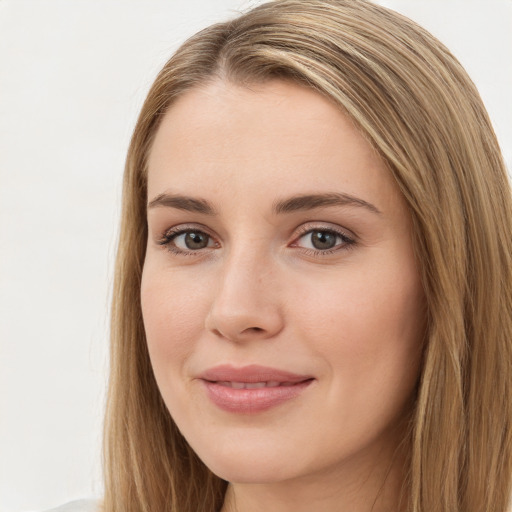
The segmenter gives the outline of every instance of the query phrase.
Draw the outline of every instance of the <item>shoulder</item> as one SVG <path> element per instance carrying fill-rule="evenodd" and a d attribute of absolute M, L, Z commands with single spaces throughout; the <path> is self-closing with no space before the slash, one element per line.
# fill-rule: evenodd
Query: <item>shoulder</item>
<path fill-rule="evenodd" d="M 99 500 L 91 499 L 84 499 L 82 500 L 78 500 L 67 503 L 52 509 L 44 512 L 99 512 L 101 503 Z"/>

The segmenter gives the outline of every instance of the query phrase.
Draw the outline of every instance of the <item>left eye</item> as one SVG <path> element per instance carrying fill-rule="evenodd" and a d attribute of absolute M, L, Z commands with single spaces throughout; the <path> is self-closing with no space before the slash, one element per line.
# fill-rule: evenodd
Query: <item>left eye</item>
<path fill-rule="evenodd" d="M 331 230 L 311 230 L 299 238 L 296 245 L 309 249 L 321 251 L 327 251 L 339 246 L 350 244 L 352 241 L 345 236 Z"/>

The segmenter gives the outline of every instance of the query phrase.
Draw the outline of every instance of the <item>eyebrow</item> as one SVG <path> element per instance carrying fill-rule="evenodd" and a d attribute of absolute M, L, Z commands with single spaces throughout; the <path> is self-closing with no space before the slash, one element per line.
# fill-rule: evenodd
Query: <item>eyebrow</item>
<path fill-rule="evenodd" d="M 348 194 L 342 193 L 324 193 L 322 194 L 309 194 L 296 196 L 278 201 L 273 204 L 273 211 L 277 214 L 283 214 L 314 209 L 323 207 L 336 206 L 353 206 L 365 208 L 371 212 L 377 214 L 381 214 L 380 210 L 372 204 L 364 200 Z M 159 207 L 168 207 L 212 216 L 217 215 L 217 211 L 209 202 L 204 199 L 185 196 L 176 194 L 161 193 L 148 203 L 148 209 Z"/>
<path fill-rule="evenodd" d="M 274 212 L 278 214 L 287 213 L 331 206 L 353 206 L 365 208 L 371 212 L 377 214 L 381 214 L 380 210 L 372 204 L 364 200 L 348 194 L 342 193 L 325 193 L 323 194 L 313 194 L 297 196 L 276 202 L 273 207 Z"/>
<path fill-rule="evenodd" d="M 217 214 L 215 209 L 207 200 L 174 194 L 163 193 L 158 195 L 148 203 L 148 209 L 159 207 L 169 207 L 181 210 L 199 213 L 212 216 Z"/>

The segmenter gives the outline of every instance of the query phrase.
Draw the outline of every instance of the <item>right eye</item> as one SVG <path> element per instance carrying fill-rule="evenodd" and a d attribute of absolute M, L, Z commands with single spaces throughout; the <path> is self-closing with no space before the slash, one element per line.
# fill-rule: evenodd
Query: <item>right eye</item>
<path fill-rule="evenodd" d="M 210 235 L 198 229 L 178 229 L 174 230 L 170 230 L 164 234 L 162 239 L 159 242 L 159 244 L 167 247 L 172 252 L 180 254 L 185 254 L 195 252 L 204 249 L 216 247 L 216 244 Z"/>

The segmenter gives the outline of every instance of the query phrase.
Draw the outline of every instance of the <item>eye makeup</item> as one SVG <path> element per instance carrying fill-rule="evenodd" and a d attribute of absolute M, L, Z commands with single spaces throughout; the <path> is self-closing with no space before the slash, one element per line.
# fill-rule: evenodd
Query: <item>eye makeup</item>
<path fill-rule="evenodd" d="M 302 251 L 306 254 L 312 256 L 326 256 L 352 248 L 356 243 L 355 238 L 342 229 L 332 225 L 326 226 L 308 222 L 297 229 L 292 241 L 288 246 Z M 173 254 L 178 255 L 191 256 L 203 254 L 207 251 L 218 249 L 222 245 L 203 226 L 190 224 L 176 226 L 163 232 L 156 244 L 164 247 Z"/>

